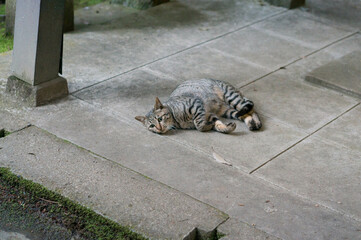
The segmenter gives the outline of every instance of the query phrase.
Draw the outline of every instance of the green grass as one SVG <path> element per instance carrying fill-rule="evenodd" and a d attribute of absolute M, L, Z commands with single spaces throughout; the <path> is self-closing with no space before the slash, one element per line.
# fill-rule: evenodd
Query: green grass
<path fill-rule="evenodd" d="M 13 48 L 13 37 L 9 36 L 5 36 L 5 22 L 0 22 L 0 53 L 12 50 Z"/>
<path fill-rule="evenodd" d="M 45 218 L 49 221 L 61 222 L 66 225 L 70 232 L 77 231 L 85 239 L 91 239 L 114 240 L 121 239 L 132 240 L 145 240 L 146 238 L 133 232 L 128 228 L 120 225 L 97 214 L 93 211 L 70 200 L 55 192 L 49 190 L 41 185 L 25 179 L 12 173 L 7 168 L 0 168 L 0 209 L 6 210 L 6 212 L 14 213 L 14 218 L 21 215 L 24 219 L 24 214 L 31 215 L 30 219 L 34 219 L 31 221 L 39 221 L 43 223 Z M 30 226 L 35 223 L 27 223 Z M 40 218 L 38 217 L 40 211 Z M 20 221 L 16 219 L 14 221 Z"/>

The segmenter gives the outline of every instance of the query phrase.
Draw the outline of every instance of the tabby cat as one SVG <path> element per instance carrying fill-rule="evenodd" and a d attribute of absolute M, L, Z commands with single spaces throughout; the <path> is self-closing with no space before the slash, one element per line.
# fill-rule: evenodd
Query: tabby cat
<path fill-rule="evenodd" d="M 200 80 L 193 80 L 187 81 L 181 84 L 172 92 L 170 97 L 163 105 L 156 96 L 154 108 L 144 116 L 138 116 L 134 118 L 143 123 L 146 128 L 151 131 L 160 134 L 165 133 L 172 129 L 196 129 L 200 131 L 205 131 L 214 130 L 223 133 L 230 133 L 235 130 L 236 126 L 235 122 L 224 123 L 218 118 L 221 117 L 240 120 L 244 122 L 250 130 L 256 130 L 260 129 L 262 125 L 257 114 L 253 109 L 253 102 L 244 97 L 235 87 L 223 81 L 208 79 L 202 79 Z"/>

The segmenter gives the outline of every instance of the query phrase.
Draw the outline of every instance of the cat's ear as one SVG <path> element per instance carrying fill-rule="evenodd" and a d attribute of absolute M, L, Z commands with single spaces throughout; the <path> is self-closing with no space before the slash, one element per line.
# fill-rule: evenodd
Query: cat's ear
<path fill-rule="evenodd" d="M 135 119 L 143 123 L 144 124 L 145 123 L 145 119 L 147 119 L 143 116 L 136 116 Z"/>
<path fill-rule="evenodd" d="M 154 110 L 162 109 L 163 107 L 163 106 L 158 97 L 156 97 L 155 101 Z"/>

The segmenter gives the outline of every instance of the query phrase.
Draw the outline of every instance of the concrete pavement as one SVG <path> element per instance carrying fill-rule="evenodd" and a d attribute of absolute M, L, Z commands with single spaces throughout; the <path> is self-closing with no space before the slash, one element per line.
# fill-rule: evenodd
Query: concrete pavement
<path fill-rule="evenodd" d="M 361 196 L 360 99 L 304 81 L 305 76 L 313 70 L 361 49 L 361 36 L 356 23 L 336 22 L 327 17 L 316 15 L 304 8 L 291 11 L 250 0 L 203 1 L 173 1 L 145 11 L 134 11 L 117 6 L 115 12 L 107 3 L 76 12 L 78 30 L 65 35 L 64 50 L 64 75 L 68 80 L 71 93 L 69 97 L 42 107 L 30 108 L 20 105 L 4 94 L 4 90 L 12 53 L 0 54 L 0 128 L 15 132 L 0 140 L 0 165 L 63 194 L 122 224 L 131 226 L 134 230 L 154 239 L 195 239 L 196 233 L 204 237 L 211 235 L 217 230 L 225 234 L 224 239 L 361 239 Z M 250 132 L 239 122 L 235 134 L 223 135 L 215 132 L 177 131 L 167 135 L 156 135 L 146 131 L 133 117 L 146 113 L 153 104 L 155 95 L 164 101 L 178 84 L 191 78 L 216 78 L 230 82 L 241 89 L 246 96 L 254 101 L 264 123 L 261 132 Z M 221 165 L 213 157 L 214 151 L 233 165 Z"/>

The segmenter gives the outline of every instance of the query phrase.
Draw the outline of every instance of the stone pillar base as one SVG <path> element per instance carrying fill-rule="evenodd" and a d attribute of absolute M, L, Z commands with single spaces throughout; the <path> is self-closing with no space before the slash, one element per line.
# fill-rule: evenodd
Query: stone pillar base
<path fill-rule="evenodd" d="M 287 8 L 291 9 L 299 7 L 305 4 L 305 0 L 264 0 L 267 2 L 273 5 Z"/>
<path fill-rule="evenodd" d="M 14 76 L 10 76 L 7 81 L 6 92 L 14 96 L 18 99 L 22 101 L 26 106 L 36 107 L 37 106 L 43 105 L 51 101 L 68 95 L 68 87 L 66 79 L 60 77 L 60 76 L 54 79 L 44 83 L 34 86 Z"/>

